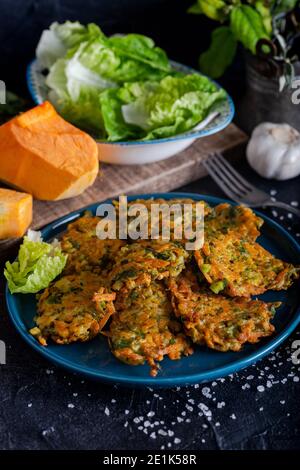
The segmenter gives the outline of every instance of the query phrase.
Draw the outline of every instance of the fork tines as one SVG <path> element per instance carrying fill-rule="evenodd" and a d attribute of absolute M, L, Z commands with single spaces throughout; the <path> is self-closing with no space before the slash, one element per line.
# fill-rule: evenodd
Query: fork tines
<path fill-rule="evenodd" d="M 255 190 L 255 188 L 239 174 L 223 156 L 219 153 L 215 153 L 209 155 L 202 160 L 202 164 L 210 175 L 227 195 L 232 199 L 238 201 L 251 191 Z"/>

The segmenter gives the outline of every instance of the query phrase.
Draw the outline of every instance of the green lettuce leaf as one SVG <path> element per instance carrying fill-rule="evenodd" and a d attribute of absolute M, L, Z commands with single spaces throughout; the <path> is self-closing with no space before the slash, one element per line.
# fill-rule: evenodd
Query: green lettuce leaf
<path fill-rule="evenodd" d="M 104 90 L 117 87 L 126 82 L 142 80 L 158 80 L 165 76 L 170 67 L 166 54 L 161 49 L 157 48 L 151 39 L 140 35 L 131 35 L 120 37 L 107 38 L 101 31 L 94 30 L 89 33 L 89 40 L 83 41 L 76 47 L 70 48 L 63 58 L 58 58 L 51 67 L 45 82 L 50 89 L 49 99 L 64 118 L 79 127 L 90 132 L 97 138 L 105 138 L 106 134 L 99 99 L 100 93 Z M 76 41 L 71 37 L 67 40 L 73 47 Z M 82 32 L 81 38 L 85 38 L 87 33 Z M 64 38 L 66 42 L 67 31 L 63 30 L 65 34 Z M 114 113 L 112 108 L 108 113 Z M 76 35 L 78 42 L 79 31 Z M 93 25 L 87 26 L 91 30 Z M 65 27 L 57 24 L 56 29 L 60 26 Z"/>
<path fill-rule="evenodd" d="M 73 22 L 67 21 L 61 24 L 57 23 L 53 23 L 50 29 L 54 31 L 57 36 L 63 43 L 67 48 L 72 48 L 80 44 L 85 41 L 94 37 L 105 37 L 104 33 L 101 30 L 95 23 L 91 23 L 86 26 L 83 25 L 78 22 Z"/>
<path fill-rule="evenodd" d="M 49 98 L 63 117 L 82 129 L 92 132 L 95 137 L 103 139 L 106 135 L 99 99 L 100 94 L 104 90 L 117 87 L 125 82 L 144 80 L 158 80 L 165 76 L 170 67 L 168 60 L 164 52 L 155 46 L 153 40 L 140 35 L 131 35 L 120 37 L 107 38 L 102 34 L 95 34 L 90 40 L 81 42 L 79 46 L 69 50 L 64 58 L 57 59 L 51 67 L 45 83 L 50 89 Z M 115 111 L 107 109 L 107 115 L 106 122 L 112 122 L 109 116 Z"/>
<path fill-rule="evenodd" d="M 200 70 L 205 74 L 213 78 L 218 78 L 223 75 L 228 66 L 231 64 L 235 56 L 237 47 L 237 41 L 229 26 L 223 26 L 214 30 L 212 34 L 212 38 L 210 46 L 208 50 L 201 54 L 199 61 Z"/>
<path fill-rule="evenodd" d="M 120 89 L 110 89 L 103 92 L 100 96 L 101 107 L 105 128 L 110 141 L 122 141 L 139 139 L 143 137 L 143 132 L 140 127 L 126 123 L 123 117 L 122 108 L 124 102 L 121 97 Z"/>
<path fill-rule="evenodd" d="M 182 77 L 167 76 L 159 82 L 147 82 L 127 83 L 120 89 L 103 91 L 100 96 L 101 107 L 106 130 L 108 134 L 108 140 L 113 141 L 131 138 L 147 140 L 157 138 L 167 137 L 182 133 L 193 128 L 207 116 L 212 107 L 216 102 L 225 98 L 225 92 L 217 88 L 208 78 L 195 74 Z"/>
<path fill-rule="evenodd" d="M 41 240 L 34 241 L 26 235 L 22 244 L 20 247 L 17 260 L 12 263 L 6 262 L 4 273 L 7 280 L 9 289 L 11 293 L 35 293 L 45 288 L 61 273 L 65 266 L 67 258 L 62 252 L 59 246 L 52 245 Z"/>
<path fill-rule="evenodd" d="M 82 25 L 78 22 L 73 22 L 67 21 L 62 24 L 55 22 L 51 24 L 49 29 L 43 31 L 36 50 L 36 55 L 41 65 L 48 69 L 54 64 L 57 59 L 64 57 L 68 50 L 68 49 L 76 47 L 82 43 L 82 42 L 97 36 L 102 36 L 103 34 L 98 26 L 94 24 L 90 24 L 86 26 Z"/>
<path fill-rule="evenodd" d="M 156 80 L 162 78 L 170 69 L 169 62 L 165 63 L 165 57 L 163 51 L 154 47 L 154 43 L 148 38 L 137 35 L 129 35 L 129 36 L 109 38 L 98 37 L 81 45 L 80 50 L 75 52 L 77 60 L 82 66 L 96 74 L 104 80 L 119 84 L 126 82 L 142 80 Z"/>
<path fill-rule="evenodd" d="M 94 73 L 83 67 L 77 59 L 76 54 L 70 59 L 59 59 L 51 68 L 46 80 L 46 82 L 50 89 L 49 98 L 56 108 L 65 119 L 71 122 L 79 127 L 90 131 L 98 137 L 104 137 L 105 133 L 104 128 L 101 110 L 99 103 L 99 93 L 104 89 L 108 87 L 115 86 L 113 83 L 103 80 Z"/>
<path fill-rule="evenodd" d="M 46 83 L 50 89 L 49 98 L 64 118 L 81 128 L 92 132 L 95 137 L 116 141 L 132 139 L 148 139 L 175 135 L 193 127 L 205 118 L 210 108 L 223 94 L 207 79 L 197 75 L 188 77 L 172 70 L 166 54 L 163 50 L 155 46 L 153 39 L 137 34 L 121 36 L 106 37 L 97 26 L 91 24 L 86 27 L 76 23 L 67 22 L 62 25 L 54 24 L 49 30 L 66 52 L 45 47 L 46 52 L 54 51 L 50 62 L 56 57 L 50 68 Z M 211 8 L 221 9 L 224 5 L 223 0 L 209 0 Z"/>
<path fill-rule="evenodd" d="M 114 36 L 108 39 L 109 45 L 118 53 L 124 56 L 149 65 L 155 69 L 158 69 L 169 73 L 171 69 L 167 55 L 161 48 L 155 46 L 154 42 L 151 38 L 137 34 L 129 34 L 124 36 Z"/>

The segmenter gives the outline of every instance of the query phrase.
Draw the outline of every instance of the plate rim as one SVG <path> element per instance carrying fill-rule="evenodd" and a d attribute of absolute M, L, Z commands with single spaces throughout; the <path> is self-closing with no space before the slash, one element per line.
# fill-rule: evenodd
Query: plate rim
<path fill-rule="evenodd" d="M 63 368 L 101 382 L 117 384 L 127 386 L 161 388 L 171 388 L 177 386 L 185 386 L 209 381 L 230 375 L 255 363 L 269 354 L 279 346 L 282 342 L 288 338 L 300 322 L 300 305 L 296 307 L 293 317 L 283 330 L 265 345 L 259 347 L 245 358 L 238 359 L 225 366 L 218 367 L 210 371 L 206 371 L 174 377 L 133 377 L 129 374 L 118 375 L 113 373 L 97 372 L 88 367 L 75 364 L 68 359 L 63 359 L 54 352 L 42 346 L 30 335 L 20 317 L 17 306 L 14 303 L 14 295 L 9 292 L 7 283 L 6 282 L 5 296 L 8 313 L 11 320 L 17 331 L 26 342 L 30 346 L 45 358 L 51 362 Z M 205 200 L 213 205 L 226 202 L 232 205 L 238 205 L 230 200 L 213 196 L 196 193 L 176 192 L 170 192 L 168 193 L 152 193 L 133 195 L 128 196 L 128 201 L 142 198 L 146 199 L 155 198 L 162 198 L 166 199 L 179 198 L 190 198 L 196 200 Z M 117 197 L 111 198 L 88 205 L 63 216 L 46 225 L 41 231 L 46 240 L 51 237 L 51 233 L 62 225 L 81 216 L 84 211 L 89 210 L 94 210 L 101 203 L 109 203 Z M 286 238 L 300 257 L 300 246 L 294 237 L 280 225 L 275 221 L 258 211 L 254 211 L 258 216 L 263 218 L 265 222 L 272 226 L 282 236 Z"/>
<path fill-rule="evenodd" d="M 196 139 L 209 136 L 217 133 L 225 129 L 233 120 L 235 113 L 235 106 L 232 98 L 226 90 L 216 81 L 202 73 L 200 71 L 176 61 L 170 60 L 171 65 L 184 70 L 188 73 L 194 73 L 209 78 L 209 80 L 217 85 L 218 89 L 221 89 L 225 91 L 227 104 L 229 108 L 227 118 L 223 120 L 220 124 L 210 129 L 204 129 L 197 131 L 190 130 L 184 133 L 171 137 L 167 137 L 160 139 L 155 139 L 147 141 L 129 141 L 111 142 L 95 139 L 96 143 L 102 145 L 125 146 L 123 147 L 132 146 L 137 146 L 155 144 L 164 144 L 170 142 L 175 142 L 181 140 L 192 139 Z M 27 87 L 32 98 L 36 105 L 40 105 L 44 102 L 36 91 L 33 78 L 37 71 L 33 69 L 39 67 L 39 62 L 37 58 L 35 58 L 27 65 L 26 72 L 26 79 Z"/>

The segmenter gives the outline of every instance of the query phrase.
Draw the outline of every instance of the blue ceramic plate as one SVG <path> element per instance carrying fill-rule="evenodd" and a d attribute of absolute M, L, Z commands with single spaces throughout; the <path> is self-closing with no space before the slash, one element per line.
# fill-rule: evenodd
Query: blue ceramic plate
<path fill-rule="evenodd" d="M 116 360 L 109 350 L 106 338 L 99 336 L 90 342 L 63 346 L 51 343 L 46 347 L 42 347 L 27 331 L 34 325 L 33 318 L 36 313 L 36 303 L 34 295 L 11 295 L 6 288 L 6 297 L 9 314 L 13 323 L 20 334 L 30 346 L 53 363 L 96 380 L 134 386 L 169 387 L 203 382 L 218 378 L 237 371 L 252 364 L 271 352 L 291 334 L 300 321 L 300 292 L 296 285 L 284 292 L 269 292 L 261 296 L 262 300 L 271 301 L 279 300 L 283 302 L 282 307 L 277 312 L 274 319 L 277 333 L 255 345 L 247 345 L 241 352 L 235 353 L 231 352 L 225 353 L 212 350 L 205 347 L 195 347 L 195 354 L 175 362 L 165 358 L 161 363 L 162 369 L 156 378 L 149 377 L 149 366 L 128 366 Z M 276 256 L 300 265 L 300 247 L 292 237 L 281 227 L 276 223 L 262 214 L 257 214 L 265 220 L 259 241 L 263 246 Z M 95 213 L 98 204 L 94 204 L 80 211 L 74 212 L 48 225 L 43 231 L 43 236 L 46 240 L 59 235 L 66 227 L 68 223 L 81 216 L 84 210 L 88 209 Z M 158 197 L 167 199 L 188 197 L 197 200 L 205 200 L 212 206 L 226 201 L 218 198 L 184 193 L 165 193 L 134 196 L 127 199 Z"/>

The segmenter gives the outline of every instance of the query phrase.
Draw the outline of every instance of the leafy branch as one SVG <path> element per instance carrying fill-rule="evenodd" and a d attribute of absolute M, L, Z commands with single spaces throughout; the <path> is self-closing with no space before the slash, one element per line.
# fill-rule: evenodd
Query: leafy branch
<path fill-rule="evenodd" d="M 273 58 L 279 60 L 284 63 L 283 69 L 284 75 L 292 73 L 291 69 L 295 57 L 289 57 L 289 48 L 282 34 L 282 25 L 278 26 L 278 18 L 285 17 L 286 13 L 295 8 L 299 1 L 295 0 L 197 0 L 197 3 L 193 4 L 188 11 L 193 14 L 202 14 L 213 20 L 217 21 L 222 24 L 212 32 L 211 43 L 207 51 L 201 54 L 199 61 L 200 69 L 206 74 L 218 79 L 232 62 L 235 57 L 238 41 L 253 54 L 257 54 L 257 45 L 260 41 L 264 41 L 266 52 L 274 49 L 265 45 L 275 40 L 279 56 Z"/>

